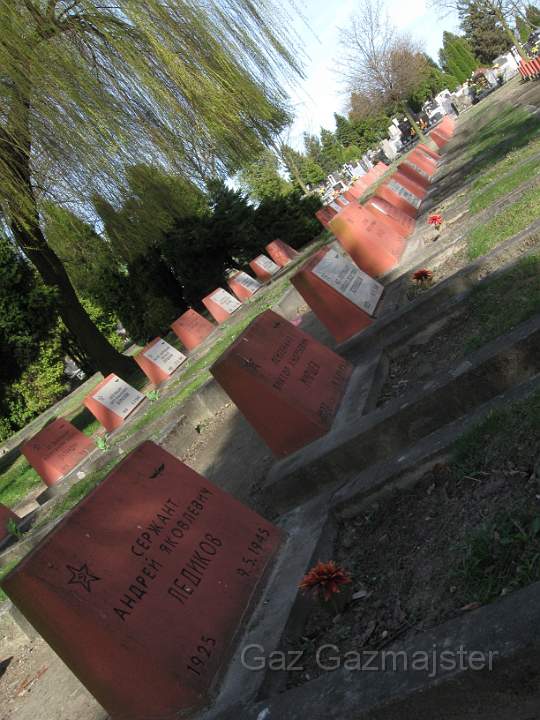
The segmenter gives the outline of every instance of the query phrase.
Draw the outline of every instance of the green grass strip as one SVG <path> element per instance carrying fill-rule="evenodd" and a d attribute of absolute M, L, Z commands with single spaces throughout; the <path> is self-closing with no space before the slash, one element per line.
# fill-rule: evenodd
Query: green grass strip
<path fill-rule="evenodd" d="M 470 232 L 467 240 L 468 244 L 468 258 L 473 260 L 485 254 L 502 242 L 523 230 L 540 217 L 540 193 L 538 185 L 535 185 L 518 200 L 506 208 L 485 224 L 480 225 Z"/>
<path fill-rule="evenodd" d="M 498 181 L 492 184 L 486 189 L 473 197 L 470 203 L 470 212 L 474 214 L 483 210 L 500 198 L 508 194 L 517 188 L 523 183 L 540 174 L 540 159 L 537 158 L 526 163 L 520 165 L 512 172 L 504 176 Z"/>
<path fill-rule="evenodd" d="M 508 332 L 540 311 L 540 254 L 525 256 L 519 260 L 514 268 L 487 284 L 476 288 L 471 295 L 469 306 L 475 319 L 479 321 L 481 328 L 465 345 L 466 352 L 470 352 L 484 345 L 488 342 Z M 501 298 L 505 298 L 505 310 L 501 313 Z"/>

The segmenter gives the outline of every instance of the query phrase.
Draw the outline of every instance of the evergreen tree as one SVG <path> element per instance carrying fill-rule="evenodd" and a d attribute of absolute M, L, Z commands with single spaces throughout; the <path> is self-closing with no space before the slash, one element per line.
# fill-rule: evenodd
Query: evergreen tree
<path fill-rule="evenodd" d="M 321 127 L 320 138 L 321 148 L 320 165 L 327 174 L 339 170 L 340 166 L 345 162 L 344 149 L 337 139 L 335 134 L 331 131 Z"/>
<path fill-rule="evenodd" d="M 470 45 L 466 38 L 458 36 L 449 32 L 443 32 L 443 47 L 440 52 L 441 66 L 445 72 L 457 79 L 459 83 L 465 82 L 478 65 L 473 53 Z"/>
<path fill-rule="evenodd" d="M 269 150 L 265 150 L 256 160 L 250 163 L 243 168 L 238 175 L 240 183 L 254 199 L 260 201 L 266 198 L 277 198 L 292 191 L 292 185 L 281 176 L 279 169 L 279 160 L 275 153 Z"/>
<path fill-rule="evenodd" d="M 289 175 L 291 182 L 296 189 L 307 192 L 307 185 L 314 186 L 325 180 L 325 174 L 322 168 L 310 157 L 299 152 L 287 145 L 283 145 L 281 149 L 281 155 L 285 166 Z"/>
<path fill-rule="evenodd" d="M 481 64 L 490 65 L 496 57 L 508 51 L 513 44 L 495 12 L 481 2 L 470 2 L 465 9 L 462 18 L 462 28 L 474 54 Z"/>

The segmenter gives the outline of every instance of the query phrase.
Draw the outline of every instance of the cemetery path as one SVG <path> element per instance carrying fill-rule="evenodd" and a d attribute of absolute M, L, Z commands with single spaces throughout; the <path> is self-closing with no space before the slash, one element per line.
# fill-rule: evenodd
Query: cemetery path
<path fill-rule="evenodd" d="M 41 638 L 30 640 L 23 635 L 11 619 L 9 613 L 5 612 L 0 615 L 0 720 L 107 720 L 107 714 L 59 658 Z"/>

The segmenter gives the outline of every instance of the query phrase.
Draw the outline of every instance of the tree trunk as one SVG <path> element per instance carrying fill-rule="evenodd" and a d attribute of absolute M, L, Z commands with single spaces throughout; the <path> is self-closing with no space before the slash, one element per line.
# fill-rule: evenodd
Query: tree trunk
<path fill-rule="evenodd" d="M 94 324 L 80 303 L 62 262 L 48 245 L 39 224 L 39 215 L 35 196 L 31 181 L 30 159 L 31 155 L 30 112 L 30 86 L 29 73 L 25 84 L 21 83 L 15 92 L 6 130 L 0 129 L 0 152 L 9 171 L 12 188 L 11 196 L 6 199 L 10 217 L 10 226 L 17 243 L 36 268 L 46 285 L 56 291 L 60 314 L 66 326 L 80 345 L 81 349 L 104 375 L 113 372 L 125 378 L 136 369 L 135 362 L 114 349 Z"/>
<path fill-rule="evenodd" d="M 415 120 L 412 112 L 409 107 L 405 103 L 404 109 L 404 113 L 411 125 L 415 131 L 419 140 L 425 141 L 425 136 L 421 129 Z"/>
<path fill-rule="evenodd" d="M 512 43 L 516 48 L 523 60 L 529 60 L 520 42 L 514 34 L 511 29 L 503 13 L 499 8 L 492 4 L 493 10 L 496 16 L 499 20 L 505 32 Z"/>

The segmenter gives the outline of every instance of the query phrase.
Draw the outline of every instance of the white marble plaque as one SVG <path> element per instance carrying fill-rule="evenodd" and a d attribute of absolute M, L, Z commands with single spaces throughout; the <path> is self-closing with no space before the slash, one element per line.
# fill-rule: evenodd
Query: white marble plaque
<path fill-rule="evenodd" d="M 343 204 L 343 205 L 348 206 L 346 205 L 350 204 L 349 200 L 347 200 L 342 194 L 341 196 L 340 194 L 339 199 Z"/>
<path fill-rule="evenodd" d="M 260 255 L 255 259 L 255 263 L 268 273 L 274 274 L 280 270 L 280 267 L 269 258 L 264 255 Z"/>
<path fill-rule="evenodd" d="M 222 288 L 218 288 L 210 297 L 211 300 L 219 305 L 223 309 L 228 313 L 232 313 L 241 307 L 241 303 L 229 293 Z"/>
<path fill-rule="evenodd" d="M 162 339 L 159 339 L 154 345 L 144 352 L 144 356 L 150 360 L 162 370 L 170 375 L 186 360 L 186 356 Z"/>
<path fill-rule="evenodd" d="M 391 179 L 388 183 L 388 187 L 394 192 L 405 199 L 407 202 L 417 209 L 421 206 L 421 199 L 419 198 L 395 180 Z"/>
<path fill-rule="evenodd" d="M 313 269 L 313 273 L 368 314 L 372 316 L 384 290 L 382 285 L 357 267 L 345 252 L 332 245 L 327 253 Z"/>
<path fill-rule="evenodd" d="M 120 417 L 125 418 L 145 399 L 144 395 L 121 379 L 114 375 L 109 382 L 105 385 L 95 394 L 91 397 L 107 408 Z"/>
<path fill-rule="evenodd" d="M 415 171 L 426 179 L 429 180 L 430 178 L 429 174 L 424 170 L 418 166 L 412 161 L 411 160 L 407 160 L 407 164 L 411 166 Z"/>
<path fill-rule="evenodd" d="M 339 212 L 342 208 L 340 205 L 335 202 L 331 202 L 330 201 L 329 206 L 337 212 Z"/>
<path fill-rule="evenodd" d="M 241 271 L 235 275 L 230 279 L 232 279 L 251 292 L 255 292 L 262 287 L 260 283 L 255 279 L 246 273 Z"/>

